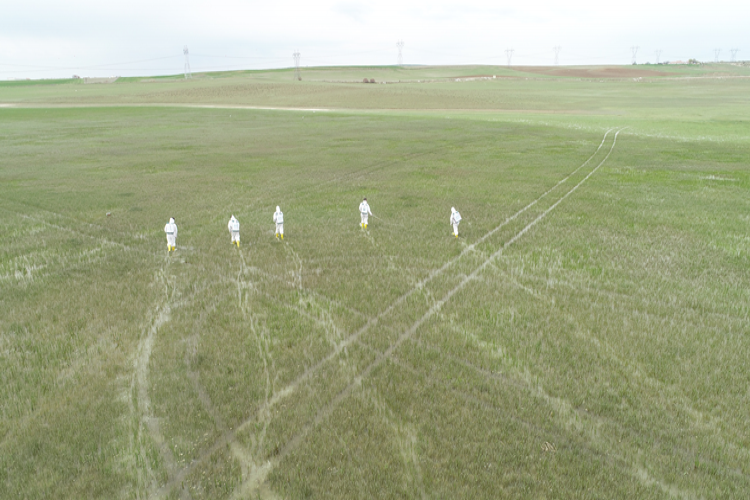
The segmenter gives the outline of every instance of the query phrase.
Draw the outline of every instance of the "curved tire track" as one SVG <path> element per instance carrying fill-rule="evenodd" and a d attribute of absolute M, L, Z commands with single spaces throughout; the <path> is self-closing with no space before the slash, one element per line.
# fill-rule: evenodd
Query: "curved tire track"
<path fill-rule="evenodd" d="M 406 340 L 410 339 L 422 324 L 442 309 L 445 304 L 458 292 L 474 279 L 510 246 L 518 240 L 573 193 L 595 173 L 608 159 L 615 147 L 617 138 L 622 129 L 616 132 L 611 147 L 604 159 L 586 176 L 548 208 L 506 242 L 471 273 L 463 278 L 460 283 L 451 289 L 408 329 L 402 333 L 396 341 L 392 344 L 371 363 L 345 388 L 334 397 L 332 401 L 319 410 L 314 419 L 302 428 L 296 435 L 291 438 L 274 459 L 274 463 L 279 463 L 292 451 L 296 449 L 309 432 L 330 415 L 342 401 L 348 397 L 352 391 L 356 387 L 387 359 L 392 358 L 394 353 Z"/>
<path fill-rule="evenodd" d="M 161 490 L 161 494 L 167 494 L 173 487 L 181 482 L 193 469 L 203 463 L 209 456 L 222 447 L 234 442 L 236 434 L 262 418 L 270 409 L 295 391 L 301 384 L 309 379 L 330 361 L 334 359 L 350 345 L 359 341 L 360 337 L 381 320 L 387 317 L 400 305 L 416 292 L 423 289 L 425 285 L 446 271 L 464 256 L 545 198 L 591 162 L 601 150 L 613 129 L 609 129 L 605 133 L 596 150 L 579 166 L 535 199 L 506 219 L 472 244 L 465 247 L 461 253 L 430 273 L 376 316 L 370 319 L 359 329 L 336 345 L 333 351 L 315 364 L 308 367 L 298 377 L 267 399 L 255 413 L 244 421 L 235 429 L 227 432 L 187 467 L 176 474 Z M 386 359 L 430 317 L 436 313 L 452 296 L 474 278 L 501 254 L 504 249 L 511 245 L 555 208 L 581 185 L 606 162 L 615 146 L 617 135 L 624 129 L 620 129 L 616 133 L 611 147 L 605 158 L 583 179 L 494 253 L 469 275 L 430 308 L 424 316 L 405 332 L 385 351 L 328 404 L 321 409 L 313 420 L 288 442 L 272 460 L 274 466 L 278 463 L 291 451 L 296 448 L 307 433 L 325 419 L 351 391 L 355 387 Z"/>

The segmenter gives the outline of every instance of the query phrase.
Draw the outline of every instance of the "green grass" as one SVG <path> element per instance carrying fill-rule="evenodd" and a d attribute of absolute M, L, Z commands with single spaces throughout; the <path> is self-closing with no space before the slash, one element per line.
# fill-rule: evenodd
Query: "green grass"
<path fill-rule="evenodd" d="M 264 83 L 253 74 L 185 82 L 75 86 L 90 92 L 79 99 L 67 84 L 1 88 L 0 101 L 23 105 L 0 109 L 0 140 L 4 154 L 0 184 L 0 498 L 415 498 L 745 498 L 750 490 L 750 422 L 747 418 L 750 224 L 746 80 L 441 82 L 424 86 Z M 329 112 L 131 106 L 156 102 L 338 108 Z M 167 256 L 163 227 L 171 215 L 180 227 L 176 253 Z M 231 247 L 225 224 L 232 212 L 242 223 L 242 249 Z M 367 231 L 360 230 L 357 204 L 366 195 L 375 215 Z M 277 204 L 285 211 L 285 241 L 275 241 L 271 217 Z M 453 205 L 464 215 L 456 241 L 447 222 Z M 332 80 L 354 69 L 328 69 Z"/>

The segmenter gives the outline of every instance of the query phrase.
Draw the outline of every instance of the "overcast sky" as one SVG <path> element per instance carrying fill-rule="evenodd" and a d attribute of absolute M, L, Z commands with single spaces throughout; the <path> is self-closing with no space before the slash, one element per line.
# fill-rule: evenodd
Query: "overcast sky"
<path fill-rule="evenodd" d="M 735 48 L 737 60 L 750 59 L 750 0 L 682 1 L 665 0 L 604 2 L 532 0 L 514 2 L 472 0 L 454 1 L 388 0 L 370 1 L 348 0 L 295 1 L 213 0 L 0 0 L 0 79 L 84 76 L 131 76 L 181 73 L 184 65 L 183 46 L 188 45 L 192 71 L 292 67 L 292 52 L 300 50 L 302 66 L 396 64 L 398 55 L 397 40 L 404 40 L 403 59 L 404 64 L 507 64 L 507 50 L 512 48 L 512 65 L 553 65 L 555 45 L 560 47 L 559 64 L 630 64 L 633 47 L 637 46 L 636 62 L 655 62 L 659 49 L 661 61 L 696 59 L 712 62 L 720 48 L 719 59 L 729 61 Z"/>

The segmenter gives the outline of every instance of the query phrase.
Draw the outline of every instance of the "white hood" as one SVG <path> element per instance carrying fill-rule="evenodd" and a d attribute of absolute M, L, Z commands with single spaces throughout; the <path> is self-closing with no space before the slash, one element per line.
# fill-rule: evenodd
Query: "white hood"
<path fill-rule="evenodd" d="M 457 212 L 456 211 L 455 207 L 451 207 L 451 212 L 453 213 Z"/>
<path fill-rule="evenodd" d="M 280 212 L 280 208 L 278 205 L 276 208 L 276 212 Z"/>
<path fill-rule="evenodd" d="M 175 222 L 174 218 L 170 218 L 169 223 L 174 224 Z"/>

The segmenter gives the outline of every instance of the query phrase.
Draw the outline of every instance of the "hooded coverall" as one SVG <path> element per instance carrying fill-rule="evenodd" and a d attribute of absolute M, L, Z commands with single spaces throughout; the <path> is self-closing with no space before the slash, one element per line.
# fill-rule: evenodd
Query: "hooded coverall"
<path fill-rule="evenodd" d="M 168 245 L 168 251 L 176 250 L 176 239 L 178 230 L 174 220 L 174 218 L 170 218 L 169 222 L 165 226 L 164 230 L 166 234 Z"/>
<path fill-rule="evenodd" d="M 461 218 L 461 217 L 459 213 L 456 209 L 452 207 L 451 211 L 450 224 L 452 224 L 453 228 L 454 236 L 457 237 L 458 235 L 458 226 L 460 222 Z"/>
<path fill-rule="evenodd" d="M 240 225 L 237 219 L 232 215 L 228 223 L 228 229 L 231 235 L 231 243 L 239 246 L 240 238 L 239 229 L 240 231 Z"/>
<path fill-rule="evenodd" d="M 359 206 L 359 210 L 361 215 L 361 227 L 366 228 L 368 223 L 368 219 L 369 215 L 372 215 L 369 205 L 365 199 Z"/>
<path fill-rule="evenodd" d="M 284 233 L 283 222 L 284 222 L 283 215 L 281 211 L 279 206 L 277 206 L 276 211 L 273 215 L 273 220 L 276 225 L 276 237 L 282 236 L 281 237 L 282 240 Z"/>

